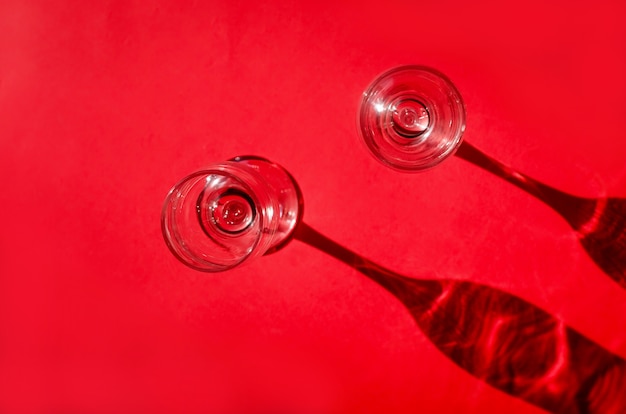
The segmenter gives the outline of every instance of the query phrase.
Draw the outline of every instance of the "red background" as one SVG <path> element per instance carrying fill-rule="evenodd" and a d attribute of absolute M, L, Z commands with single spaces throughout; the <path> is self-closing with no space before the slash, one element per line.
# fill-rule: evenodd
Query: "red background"
<path fill-rule="evenodd" d="M 279 2 L 267 2 L 4 0 L 0 3 L 0 208 L 0 411 L 4 413 L 172 412 L 191 413 L 538 413 L 542 410 L 487 386 L 453 364 L 426 339 L 399 301 L 354 270 L 296 240 L 281 252 L 224 274 L 203 274 L 184 267 L 168 252 L 159 230 L 160 206 L 170 186 L 185 175 L 211 163 L 244 154 L 262 155 L 286 167 L 298 181 L 305 196 L 305 221 L 334 240 L 398 272 L 411 276 L 467 279 L 500 288 L 545 309 L 596 342 L 626 359 L 626 294 L 589 259 L 565 221 L 547 207 L 511 185 L 455 157 L 423 174 L 400 174 L 378 164 L 358 142 L 355 121 L 360 94 L 376 75 L 399 64 L 421 64 L 436 68 L 451 77 L 465 99 L 468 115 L 465 139 L 500 160 L 560 189 L 584 195 L 626 196 L 626 76 L 626 4 L 620 0 L 583 1 Z"/>

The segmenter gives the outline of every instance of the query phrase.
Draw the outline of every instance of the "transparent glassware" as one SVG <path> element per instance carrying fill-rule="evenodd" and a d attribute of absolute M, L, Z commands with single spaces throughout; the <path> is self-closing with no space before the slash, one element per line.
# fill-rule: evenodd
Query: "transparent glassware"
<path fill-rule="evenodd" d="M 392 168 L 405 172 L 421 171 L 435 166 L 451 155 L 455 155 L 505 180 L 538 199 L 550 207 L 565 219 L 576 233 L 581 244 L 600 269 L 626 290 L 626 198 L 607 197 L 604 190 L 596 191 L 596 197 L 581 197 L 557 189 L 527 175 L 493 158 L 462 139 L 465 128 L 465 111 L 461 96 L 454 86 L 444 75 L 433 69 L 422 66 L 402 66 L 387 71 L 374 80 L 364 93 L 358 113 L 358 126 L 361 137 L 375 158 Z"/>
<path fill-rule="evenodd" d="M 462 141 L 466 120 L 466 114 L 464 104 L 460 94 L 450 80 L 438 71 L 424 66 L 401 66 L 385 72 L 373 81 L 364 93 L 360 105 L 357 122 L 359 131 L 363 140 L 374 157 L 384 164 L 397 170 L 417 172 L 432 168 L 454 153 Z"/>
<path fill-rule="evenodd" d="M 168 193 L 163 206 L 161 218 L 162 231 L 167 245 L 171 251 L 181 262 L 194 269 L 207 272 L 217 272 L 231 269 L 256 257 L 277 251 L 290 241 L 303 212 L 303 205 L 301 191 L 292 176 L 282 167 L 264 158 L 253 156 L 240 156 L 191 174 L 179 181 Z"/>

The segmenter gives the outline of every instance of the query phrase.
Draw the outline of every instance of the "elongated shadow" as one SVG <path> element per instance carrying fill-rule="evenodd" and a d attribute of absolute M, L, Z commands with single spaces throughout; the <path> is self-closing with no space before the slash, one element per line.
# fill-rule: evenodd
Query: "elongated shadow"
<path fill-rule="evenodd" d="M 506 393 L 554 413 L 626 413 L 626 361 L 583 336 L 546 312 L 522 299 L 497 289 L 467 281 L 414 279 L 391 271 L 365 258 L 329 239 L 302 222 L 295 234 L 295 238 L 347 264 L 383 287 L 403 303 L 419 327 L 435 346 L 455 363 L 475 377 Z"/>
<path fill-rule="evenodd" d="M 563 217 L 577 233 L 580 242 L 589 255 L 603 271 L 623 288 L 626 289 L 626 199 L 618 198 L 585 198 L 572 195 L 556 189 L 538 181 L 505 165 L 485 154 L 467 142 L 463 141 L 455 155 L 511 183 L 545 203 Z"/>

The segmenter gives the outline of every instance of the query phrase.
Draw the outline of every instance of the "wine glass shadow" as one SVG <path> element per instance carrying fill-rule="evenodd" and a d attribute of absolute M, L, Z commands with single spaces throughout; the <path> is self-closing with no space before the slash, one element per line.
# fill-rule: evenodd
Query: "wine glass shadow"
<path fill-rule="evenodd" d="M 606 274 L 623 288 L 626 289 L 626 199 L 620 198 L 585 198 L 572 195 L 549 186 L 509 167 L 482 152 L 467 142 L 462 142 L 455 155 L 511 183 L 545 203 L 562 216 L 577 233 L 579 241 L 590 257 Z"/>
<path fill-rule="evenodd" d="M 387 269 L 363 257 L 316 231 L 304 222 L 296 229 L 295 238 L 339 260 L 376 282 L 397 298 L 407 309 L 425 336 L 444 354 L 456 364 L 475 377 L 506 393 L 554 413 L 626 413 L 626 361 L 585 337 L 545 311 L 518 297 L 500 290 L 468 281 L 445 279 L 439 280 L 410 278 Z"/>

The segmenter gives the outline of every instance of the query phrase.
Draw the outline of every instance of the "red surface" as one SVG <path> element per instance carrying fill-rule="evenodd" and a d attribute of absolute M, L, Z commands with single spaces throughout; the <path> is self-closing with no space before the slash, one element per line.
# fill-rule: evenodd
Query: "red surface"
<path fill-rule="evenodd" d="M 434 67 L 451 77 L 467 103 L 468 123 L 465 139 L 496 158 L 561 189 L 585 195 L 626 196 L 626 110 L 622 100 L 626 90 L 626 7 L 622 1 L 572 2 L 428 2 L 343 3 L 108 1 L 3 1 L 0 5 L 0 154 L 2 231 L 0 235 L 0 413 L 172 412 L 253 413 L 415 413 L 536 413 L 543 411 L 488 386 L 454 365 L 429 342 L 397 299 L 352 269 L 296 240 L 281 252 L 224 274 L 206 275 L 186 268 L 169 253 L 159 231 L 160 206 L 169 187 L 181 177 L 205 165 L 241 154 L 258 154 L 284 165 L 303 187 L 306 223 L 351 249 L 407 276 L 464 279 L 497 287 L 541 307 L 607 349 L 626 359 L 626 294 L 589 259 L 566 222 L 553 211 L 511 185 L 455 157 L 431 171 L 416 175 L 399 174 L 376 163 L 359 143 L 354 122 L 360 93 L 377 74 L 399 64 L 415 63 Z"/>

